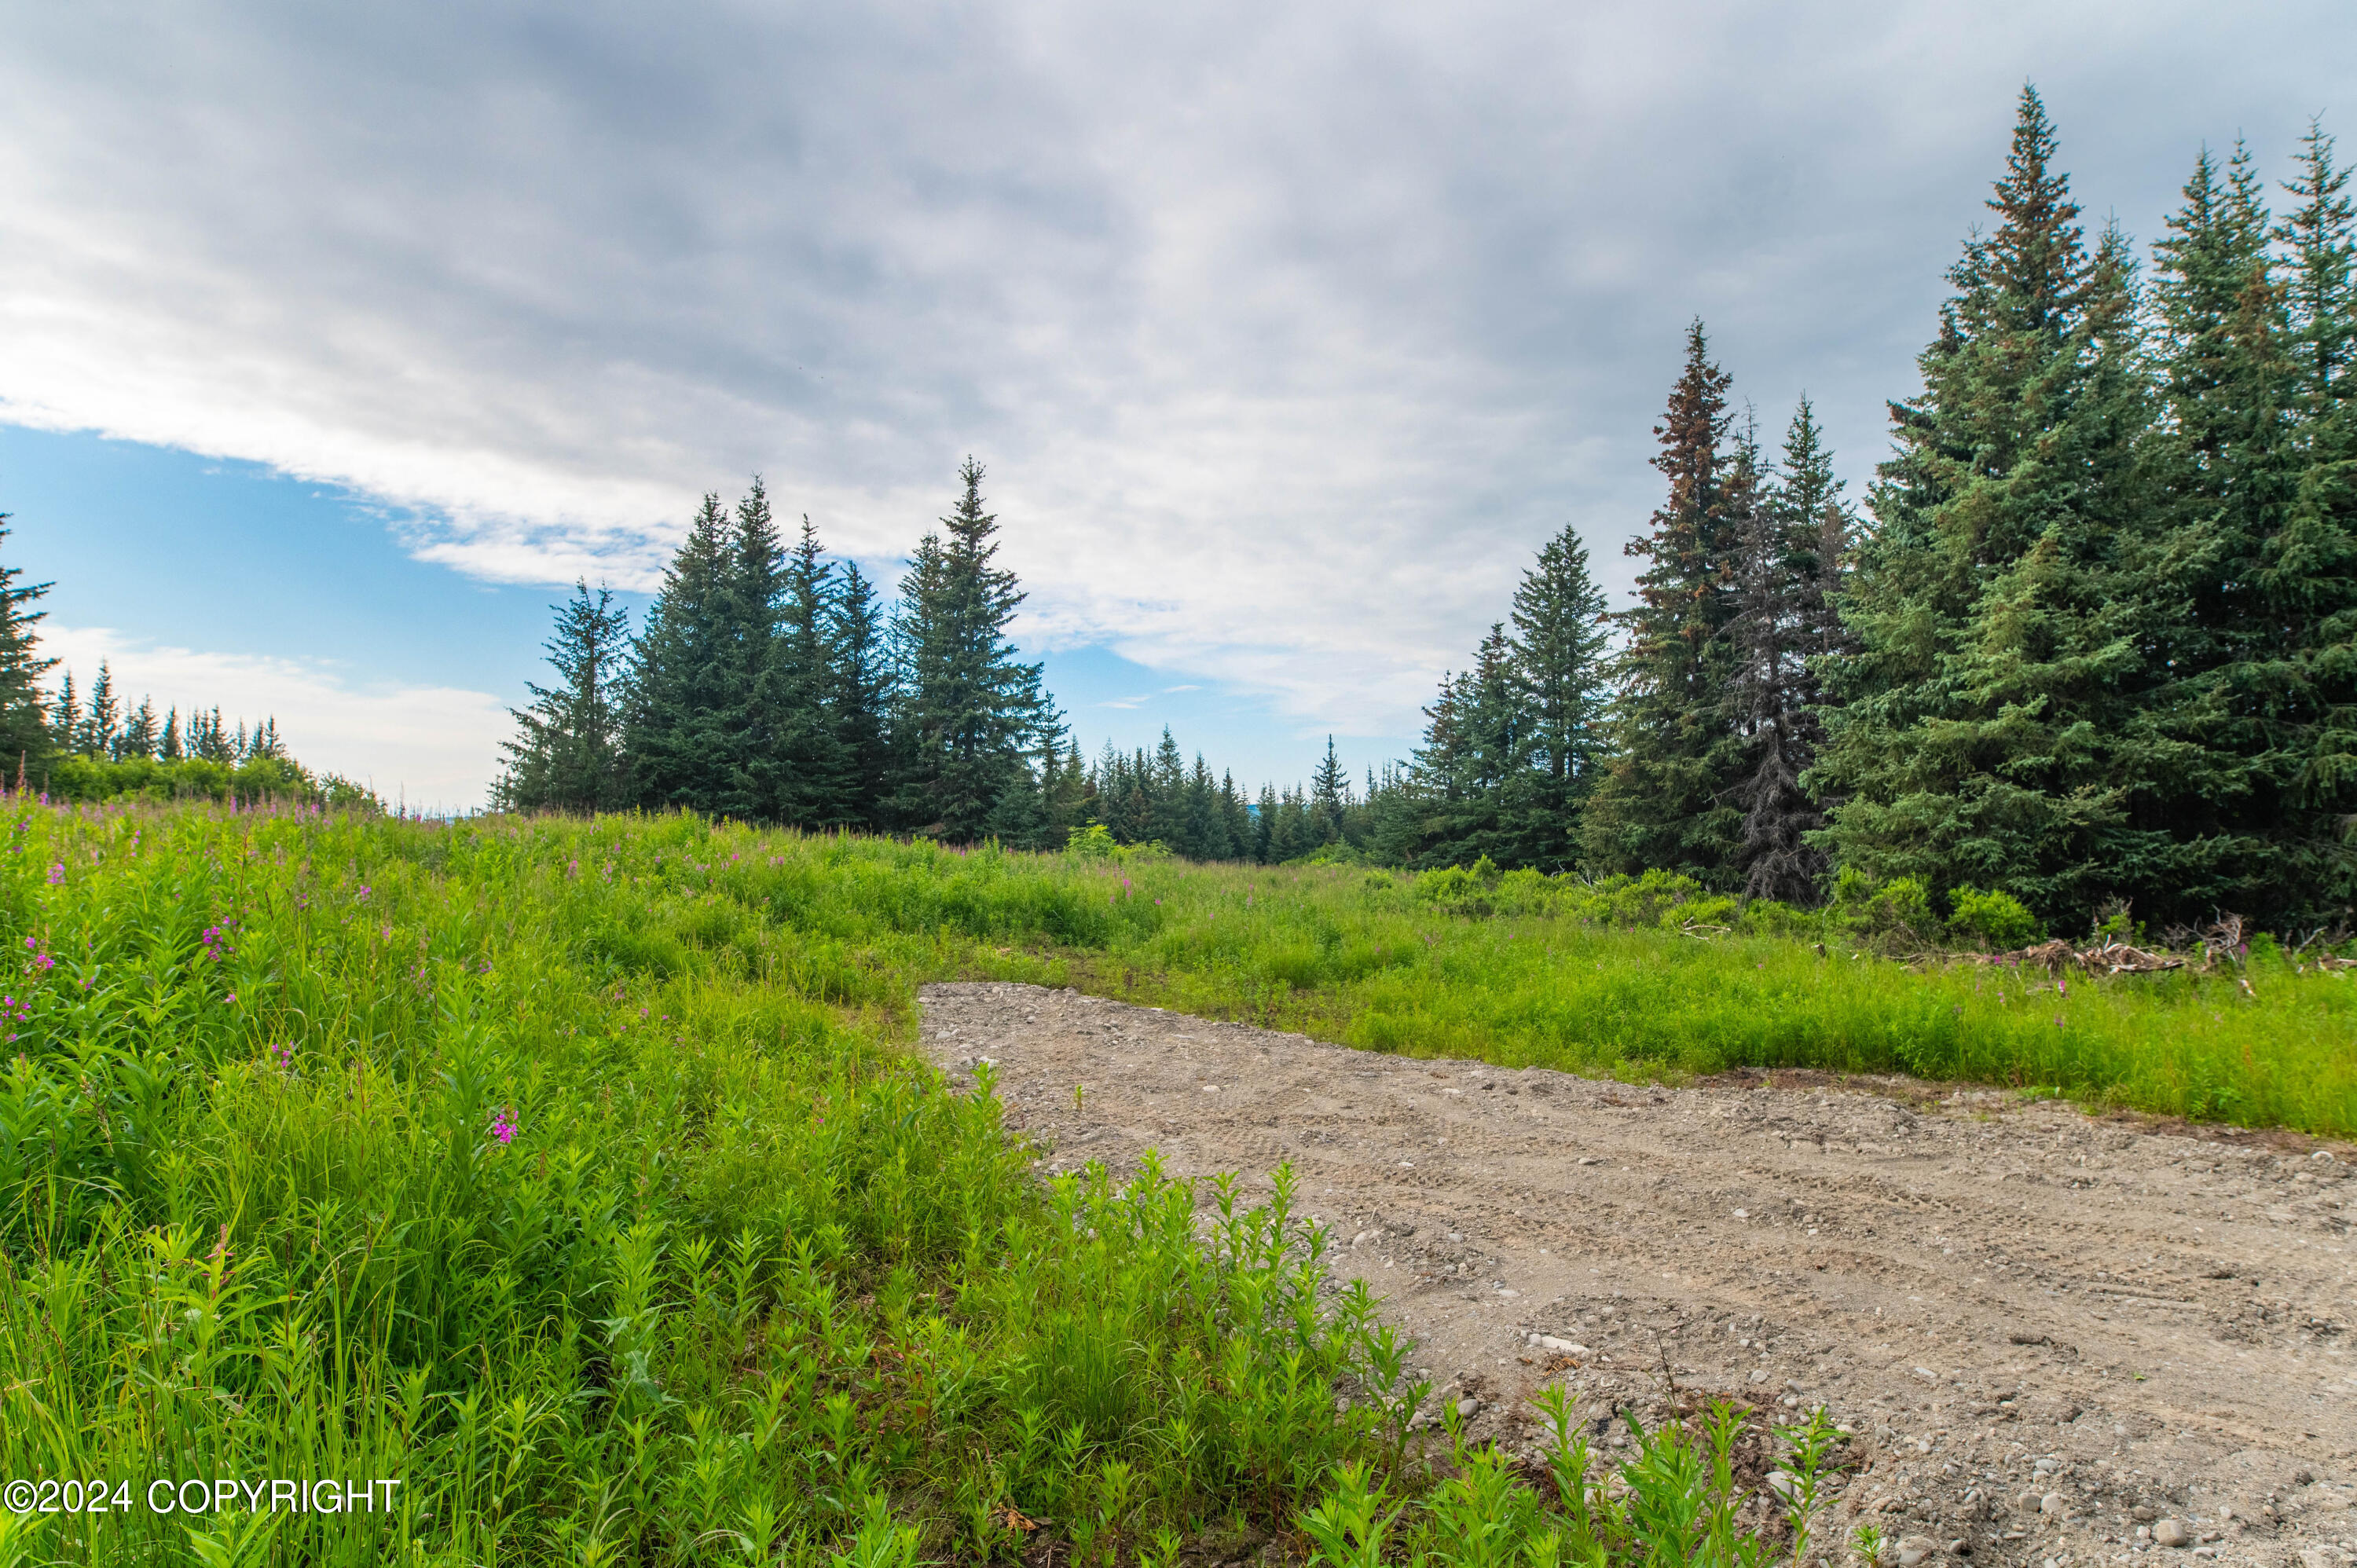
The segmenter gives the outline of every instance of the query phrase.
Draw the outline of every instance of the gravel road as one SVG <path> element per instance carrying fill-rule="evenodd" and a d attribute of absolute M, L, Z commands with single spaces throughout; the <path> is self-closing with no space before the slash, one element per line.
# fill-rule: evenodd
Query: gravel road
<path fill-rule="evenodd" d="M 1856 1465 L 1835 1508 L 1842 1533 L 1870 1517 L 1917 1562 L 2083 1563 L 2190 1558 L 2316 1568 L 2357 1562 L 2357 1372 L 2349 1347 L 2351 1151 L 2298 1138 L 2096 1119 L 2068 1106 L 1898 1079 L 1729 1081 L 1652 1089 L 1469 1061 L 1408 1059 L 1038 987 L 976 983 L 925 989 L 924 1046 L 954 1079 L 992 1059 L 1011 1124 L 1037 1142 L 1049 1170 L 1096 1161 L 1125 1173 L 1151 1147 L 1174 1176 L 1238 1171 L 1256 1191 L 1282 1161 L 1298 1172 L 1302 1208 L 1331 1228 L 1338 1273 L 1366 1279 L 1419 1344 L 1435 1398 L 1471 1409 L 1473 1432 L 1522 1449 L 1535 1439 L 1526 1396 L 1552 1378 L 1572 1385 L 1592 1416 L 1631 1408 L 1651 1423 L 1672 1401 L 1726 1395 L 1785 1414 L 1820 1402 L 1853 1432 Z"/>

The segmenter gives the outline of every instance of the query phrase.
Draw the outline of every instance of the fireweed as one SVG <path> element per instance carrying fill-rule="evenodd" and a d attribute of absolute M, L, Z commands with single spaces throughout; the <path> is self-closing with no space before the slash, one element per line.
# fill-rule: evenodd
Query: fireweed
<path fill-rule="evenodd" d="M 1056 979 L 1071 955 L 1133 952 L 1229 899 L 1232 878 L 1159 866 L 1139 874 L 1164 899 L 1102 904 L 1102 876 L 1063 860 L 723 829 L 682 817 L 439 824 L 255 807 L 37 808 L 17 800 L 27 854 L 0 858 L 0 951 L 19 953 L 0 1097 L 0 1476 L 403 1478 L 394 1516 L 0 1516 L 0 1568 L 32 1563 L 658 1564 L 1013 1560 L 1045 1538 L 1066 1561 L 1167 1564 L 1191 1543 L 1265 1532 L 1298 1556 L 1325 1550 L 1310 1521 L 1374 1506 L 1434 1563 L 1648 1555 L 1654 1518 L 1726 1517 L 1733 1495 L 1693 1462 L 1625 1470 L 1626 1497 L 1565 1483 L 1542 1490 L 1460 1445 L 1426 1460 L 1408 1423 L 1426 1395 L 1363 1288 L 1335 1289 L 1283 1172 L 1266 1203 L 1145 1173 L 1125 1185 L 1094 1169 L 1040 1182 L 989 1086 L 959 1094 L 908 1054 L 917 983 L 956 974 Z M 1693 1455 L 1699 1438 L 1653 1434 L 1640 1455 Z"/>
<path fill-rule="evenodd" d="M 0 1524 L 0 1564 L 198 1554 L 222 1563 L 905 1561 L 1012 1555 L 1044 1532 L 1083 1561 L 1168 1562 L 1192 1540 L 1250 1526 L 1324 1560 L 1748 1559 L 1707 1426 L 1646 1434 L 1609 1492 L 1564 1483 L 1536 1490 L 1455 1439 L 1429 1470 L 1410 1449 L 1405 1348 L 1374 1326 L 1364 1295 L 1325 1291 L 1315 1230 L 1225 1194 L 1207 1234 L 1184 1185 L 1077 1176 L 1039 1187 L 987 1093 L 958 1097 L 902 1054 L 917 981 L 963 974 L 1060 983 L 1297 1026 L 1366 1047 L 1649 1073 L 1751 1062 L 1950 1071 L 2319 1127 L 2348 1126 L 2348 980 L 2257 954 L 2239 972 L 2037 991 L 2035 976 L 1909 970 L 1843 950 L 1632 923 L 1565 879 L 1522 879 L 1458 908 L 1383 877 L 1135 863 L 1137 882 L 1091 861 L 746 832 L 676 819 L 437 826 L 264 810 L 29 811 L 0 878 L 0 913 L 32 957 L 10 991 L 24 1015 L 0 1097 L 0 1265 L 7 1269 L 4 1438 L 12 1474 L 403 1475 L 400 1520 L 62 1519 Z"/>

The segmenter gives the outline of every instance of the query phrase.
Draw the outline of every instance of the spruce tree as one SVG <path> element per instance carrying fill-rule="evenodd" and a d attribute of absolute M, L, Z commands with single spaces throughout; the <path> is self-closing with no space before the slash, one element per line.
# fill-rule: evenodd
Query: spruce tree
<path fill-rule="evenodd" d="M 1812 660 L 1838 657 L 1842 645 L 1832 608 L 1851 523 L 1810 403 L 1803 398 L 1789 426 L 1778 472 L 1760 482 L 1747 477 L 1738 488 L 1759 490 L 1740 507 L 1737 616 L 1731 626 L 1736 664 L 1730 692 L 1733 718 L 1747 745 L 1746 769 L 1732 797 L 1743 812 L 1742 860 L 1746 897 L 1814 903 L 1825 867 L 1822 853 L 1807 838 L 1824 826 L 1820 805 L 1800 781 L 1821 744 L 1823 695 Z M 1757 455 L 1745 454 L 1738 465 L 1756 471 Z"/>
<path fill-rule="evenodd" d="M 176 705 L 167 710 L 156 752 L 159 759 L 167 763 L 180 761 L 184 755 L 183 733 Z"/>
<path fill-rule="evenodd" d="M 2177 773 L 2188 782 L 2172 832 L 2212 845 L 2216 873 L 2213 897 L 2244 913 L 2273 918 L 2314 893 L 2268 846 L 2283 827 L 2280 740 L 2290 651 L 2266 587 L 2266 561 L 2280 542 L 2298 489 L 2298 463 L 2292 438 L 2294 361 L 2268 242 L 2269 219 L 2247 154 L 2238 147 L 2223 178 L 2205 148 L 2184 188 L 2185 201 L 2155 247 L 2154 350 L 2163 416 L 2149 440 L 2149 463 L 2169 530 L 2152 553 L 2168 598 L 2186 613 L 2156 618 L 2149 659 L 2172 678 L 2154 706 L 2160 730 L 2178 749 Z"/>
<path fill-rule="evenodd" d="M 743 681 L 733 612 L 736 593 L 729 519 L 716 494 L 706 494 L 641 626 L 625 725 L 625 749 L 638 801 L 648 808 L 723 814 L 738 789 L 731 776 L 740 757 Z"/>
<path fill-rule="evenodd" d="M 556 623 L 544 649 L 560 682 L 553 688 L 526 683 L 533 700 L 528 708 L 510 710 L 522 733 L 501 745 L 508 757 L 501 777 L 493 786 L 493 803 L 500 810 L 586 813 L 619 808 L 629 800 L 622 742 L 630 643 L 627 611 L 614 605 L 612 590 L 601 586 L 594 595 L 577 581 L 574 596 L 564 605 L 552 607 Z"/>
<path fill-rule="evenodd" d="M 57 661 L 38 656 L 36 627 L 46 612 L 32 608 L 52 585 L 22 583 L 23 568 L 0 564 L 0 757 L 17 762 L 45 757 L 53 748 L 41 680 Z M 10 531 L 0 526 L 0 543 L 5 543 Z M 0 513 L 0 523 L 5 523 L 9 514 Z"/>
<path fill-rule="evenodd" d="M 102 660 L 99 672 L 91 686 L 88 715 L 82 727 L 81 752 L 96 759 L 112 757 L 118 740 L 121 717 L 120 703 L 115 694 L 110 666 Z"/>
<path fill-rule="evenodd" d="M 841 716 L 834 707 L 845 682 L 834 636 L 839 623 L 832 564 L 824 561 L 813 526 L 805 514 L 798 543 L 785 562 L 777 596 L 780 622 L 764 642 L 765 652 L 753 702 L 766 745 L 754 765 L 763 812 L 770 820 L 806 829 L 850 825 L 863 816 Z"/>
<path fill-rule="evenodd" d="M 71 671 L 68 670 L 63 676 L 54 706 L 49 711 L 49 727 L 43 750 L 45 755 L 79 755 L 84 720 L 81 706 Z"/>
<path fill-rule="evenodd" d="M 892 758 L 888 721 L 893 702 L 892 673 L 882 616 L 874 588 L 854 562 L 845 561 L 832 603 L 833 693 L 830 700 L 843 765 L 849 822 L 872 830 L 886 827 Z"/>
<path fill-rule="evenodd" d="M 1249 861 L 1255 857 L 1255 839 L 1252 810 L 1234 782 L 1232 771 L 1222 771 L 1218 809 L 1223 831 L 1228 858 Z"/>
<path fill-rule="evenodd" d="M 1023 809 L 1039 799 L 1032 761 L 1039 750 L 1048 704 L 1040 685 L 1040 665 L 1022 663 L 1006 633 L 1025 597 L 1012 571 L 995 565 L 996 519 L 985 510 L 979 487 L 985 472 L 970 456 L 960 469 L 963 491 L 952 513 L 941 521 L 947 536 L 927 535 L 912 564 L 900 618 L 906 672 L 897 725 L 909 736 L 899 795 L 907 820 L 952 843 L 974 842 L 989 830 L 1004 799 Z"/>
<path fill-rule="evenodd" d="M 757 473 L 735 508 L 724 555 L 721 590 L 716 607 L 722 623 L 718 643 L 723 663 L 714 671 L 727 756 L 711 784 L 717 811 L 737 820 L 766 822 L 786 821 L 781 806 L 791 791 L 783 753 L 784 730 L 795 721 L 791 704 L 780 702 L 771 682 L 782 633 L 786 555 L 762 478 Z"/>
<path fill-rule="evenodd" d="M 1164 726 L 1150 766 L 1151 837 L 1178 854 L 1191 856 L 1194 853 L 1189 843 L 1189 807 L 1186 789 L 1187 777 L 1184 759 L 1168 725 Z"/>
<path fill-rule="evenodd" d="M 192 720 L 192 755 L 205 761 L 218 763 L 233 763 L 236 759 L 236 752 L 217 704 L 205 716 L 200 738 L 195 738 L 196 725 Z"/>
<path fill-rule="evenodd" d="M 1592 578 L 1586 547 L 1574 528 L 1567 525 L 1545 544 L 1516 589 L 1512 607 L 1513 674 L 1526 709 L 1529 759 L 1537 775 L 1528 785 L 1526 803 L 1508 828 L 1517 863 L 1554 873 L 1570 869 L 1578 858 L 1581 808 L 1597 781 L 1605 754 L 1604 721 L 1609 698 L 1607 598 Z"/>
<path fill-rule="evenodd" d="M 2350 173 L 2335 166 L 2332 139 L 2313 124 L 2302 147 L 2299 177 L 2287 188 L 2298 201 L 2277 235 L 2289 250 L 2291 332 L 2298 370 L 2291 387 L 2298 416 L 2290 438 L 2299 475 L 2283 531 L 2259 564 L 2259 593 L 2276 616 L 2289 657 L 2277 671 L 2280 714 L 2267 775 L 2283 805 L 2270 833 L 2281 876 L 2302 890 L 2298 914 L 2318 924 L 2346 923 L 2357 898 L 2357 235 L 2346 190 Z"/>
<path fill-rule="evenodd" d="M 1415 757 L 1413 788 L 1420 799 L 1421 820 L 1408 863 L 1421 866 L 1472 864 L 1485 856 L 1501 866 L 1522 865 L 1515 826 L 1533 815 L 1532 800 L 1542 777 L 1533 766 L 1532 712 L 1502 622 L 1493 625 L 1476 652 L 1473 668 L 1461 676 L 1445 678 L 1434 706 L 1428 709 L 1425 743 Z"/>
<path fill-rule="evenodd" d="M 1351 801 L 1351 785 L 1336 752 L 1333 736 L 1329 734 L 1325 754 L 1313 769 L 1310 789 L 1312 831 L 1319 843 L 1332 843 L 1340 838 L 1345 817 Z"/>
<path fill-rule="evenodd" d="M 113 749 L 113 754 L 117 760 L 135 759 L 153 760 L 158 747 L 160 733 L 150 697 L 143 695 L 139 703 L 127 714 Z"/>
<path fill-rule="evenodd" d="M 1464 726 L 1458 678 L 1453 671 L 1445 671 L 1431 703 L 1421 710 L 1426 722 L 1420 744 L 1409 758 L 1407 784 L 1386 839 L 1386 854 L 1405 865 L 1419 867 L 1443 863 L 1456 836 L 1456 820 L 1464 808 L 1460 797 L 1464 785 Z"/>
<path fill-rule="evenodd" d="M 1061 750 L 1052 758 L 1052 767 L 1044 787 L 1046 816 L 1042 835 L 1044 846 L 1054 847 L 1067 843 L 1072 830 L 1091 821 L 1093 802 L 1087 768 L 1075 739 L 1067 732 Z"/>
<path fill-rule="evenodd" d="M 1260 864 L 1273 864 L 1277 857 L 1276 821 L 1279 808 L 1278 797 L 1274 786 L 1265 783 L 1254 805 L 1251 857 Z"/>
<path fill-rule="evenodd" d="M 1617 663 L 1619 693 L 1610 719 L 1616 757 L 1592 798 L 1583 823 L 1582 842 L 1588 862 L 1602 870 L 1632 873 L 1653 867 L 1684 872 L 1712 886 L 1733 886 L 1739 855 L 1740 813 L 1728 802 L 1743 765 L 1743 746 L 1725 711 L 1732 653 L 1725 632 L 1735 613 L 1732 567 L 1736 543 L 1728 517 L 1728 376 L 1710 360 L 1705 328 L 1696 320 L 1688 330 L 1684 366 L 1655 435 L 1661 448 L 1652 461 L 1669 482 L 1669 493 L 1646 534 L 1631 541 L 1626 553 L 1650 562 L 1638 582 L 1638 606 L 1618 617 L 1630 639 Z"/>
<path fill-rule="evenodd" d="M 2115 233 L 2090 256 L 2041 102 L 2026 88 L 2005 175 L 1995 186 L 1996 231 L 1966 243 L 1938 337 L 1921 357 L 1922 396 L 1893 408 L 1897 453 L 1880 467 L 1870 534 L 1841 601 L 1857 654 L 1829 665 L 1828 740 L 1810 786 L 1842 797 L 1819 843 L 1872 877 L 1917 876 L 1936 892 L 1971 886 L 2006 890 L 2050 920 L 2076 923 L 2116 896 L 2151 916 L 2209 902 L 2218 888 L 2213 846 L 2174 841 L 2166 820 L 2185 789 L 2154 712 L 2153 646 L 2169 641 L 2172 606 L 2154 568 L 2154 522 L 2139 462 L 2152 403 L 2142 368 L 2134 265 Z"/>
<path fill-rule="evenodd" d="M 1213 781 L 1203 756 L 1199 751 L 1186 784 L 1185 854 L 1199 861 L 1224 861 L 1233 857 L 1223 819 L 1221 815 L 1218 786 Z"/>

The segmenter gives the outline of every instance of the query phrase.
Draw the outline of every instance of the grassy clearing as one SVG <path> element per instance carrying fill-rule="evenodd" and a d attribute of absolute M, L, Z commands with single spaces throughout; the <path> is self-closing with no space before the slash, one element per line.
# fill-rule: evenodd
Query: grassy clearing
<path fill-rule="evenodd" d="M 2357 1132 L 2357 976 L 2290 960 L 2263 940 L 2246 961 L 2204 974 L 2183 971 L 2091 981 L 1979 966 L 1911 968 L 1847 941 L 1834 920 L 1769 911 L 1784 934 L 1713 929 L 1734 913 L 1729 900 L 1679 904 L 1641 886 L 1600 896 L 1569 882 L 1512 873 L 1473 899 L 1459 871 L 1404 879 L 1345 868 L 1207 867 L 1135 858 L 1088 865 L 1040 861 L 1040 877 L 1092 886 L 1114 918 L 1068 971 L 1092 990 L 1205 1015 L 1244 1017 L 1372 1049 L 1641 1077 L 1776 1066 L 1910 1074 L 2051 1090 L 2101 1104 L 2347 1136 Z"/>
<path fill-rule="evenodd" d="M 0 1511 L 0 1568 L 35 1563 L 642 1564 L 1008 1561 L 1049 1538 L 1064 1562 L 1168 1566 L 1184 1545 L 1232 1553 L 1265 1536 L 1335 1563 L 1422 1552 L 1433 1563 L 1747 1559 L 1727 1461 L 1733 1415 L 1650 1434 L 1609 1478 L 1560 1411 L 1550 1484 L 1454 1446 L 1431 1468 L 1410 1451 L 1405 1357 L 1361 1290 L 1334 1291 L 1285 1189 L 1258 1208 L 1222 1194 L 1207 1224 L 1183 1184 L 1077 1176 L 1039 1185 L 988 1093 L 957 1097 L 906 1053 L 916 983 L 962 973 L 1053 979 L 1081 952 L 1268 1010 L 1342 1005 L 1351 986 L 1457 976 L 1503 931 L 1363 903 L 1351 880 L 1308 877 L 1275 893 L 1231 873 L 1081 863 L 715 829 L 691 819 L 425 824 L 290 811 L 42 807 L 13 800 L 0 873 L 8 1056 L 0 1100 L 0 1475 L 48 1484 Z M 318 1481 L 370 1490 L 370 1512 L 319 1512 Z"/>

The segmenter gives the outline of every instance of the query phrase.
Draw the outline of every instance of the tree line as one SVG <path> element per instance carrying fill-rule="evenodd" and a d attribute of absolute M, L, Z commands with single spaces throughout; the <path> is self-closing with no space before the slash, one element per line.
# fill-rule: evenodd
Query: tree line
<path fill-rule="evenodd" d="M 2231 908 L 2279 924 L 2345 920 L 2357 892 L 2357 229 L 2330 136 L 2311 124 L 2276 215 L 2247 149 L 2200 156 L 2147 265 L 2114 227 L 2088 235 L 2036 91 L 2025 88 L 1990 225 L 1963 246 L 1911 397 L 1890 403 L 1893 443 L 1860 510 L 1846 498 L 1812 405 L 1803 398 L 1770 449 L 1695 322 L 1655 435 L 1663 499 L 1626 551 L 1642 564 L 1632 605 L 1612 612 L 1572 528 L 1546 542 L 1465 670 L 1443 679 L 1415 755 L 1352 784 L 1331 746 L 1307 786 L 1247 792 L 1175 744 L 1087 760 L 1006 630 L 1023 595 L 1003 568 L 971 460 L 956 508 L 922 543 L 889 610 L 853 564 L 827 560 L 808 523 L 787 547 L 759 485 L 730 512 L 708 496 L 636 639 L 608 594 L 578 589 L 549 646 L 562 680 L 522 712 L 500 800 L 516 808 L 677 807 L 783 823 L 1049 845 L 1086 826 L 1202 858 L 1352 858 L 1419 867 L 1478 863 L 1598 875 L 1665 869 L 1743 897 L 1816 904 L 1840 881 L 1917 884 L 1936 897 L 2004 892 L 2051 923 L 2123 909 L 2166 923 Z"/>
<path fill-rule="evenodd" d="M 366 789 L 332 774 L 315 774 L 293 759 L 272 717 L 251 728 L 241 719 L 231 727 L 218 706 L 191 709 L 185 720 L 175 704 L 158 717 L 151 697 L 126 703 L 105 660 L 85 695 L 68 670 L 53 690 L 44 681 L 59 661 L 40 652 L 38 626 L 47 614 L 37 607 L 53 584 L 26 582 L 24 568 L 0 563 L 0 786 L 28 789 L 62 800 L 205 798 L 222 800 L 300 800 L 376 810 L 379 804 Z M 0 543 L 11 532 L 0 525 Z"/>
<path fill-rule="evenodd" d="M 517 810 L 680 809 L 815 830 L 919 832 L 965 843 L 990 836 L 1027 847 L 1057 841 L 1069 818 L 1074 782 L 1064 767 L 1062 718 L 1043 688 L 1039 664 L 1023 662 L 1006 630 L 1025 597 L 1013 573 L 997 564 L 996 520 L 984 506 L 981 466 L 968 459 L 955 507 L 919 544 L 897 603 L 888 609 L 856 563 L 828 558 L 808 518 L 789 545 L 759 479 L 733 510 L 706 495 L 636 636 L 610 591 L 577 585 L 547 647 L 559 683 L 533 687 L 495 792 L 495 805 Z"/>
<path fill-rule="evenodd" d="M 2330 137 L 2311 124 L 2277 218 L 2247 150 L 2200 156 L 2146 271 L 2115 227 L 2089 238 L 2056 160 L 2056 134 L 2035 91 L 2025 89 L 1990 228 L 1964 245 L 1912 398 L 1890 404 L 1894 441 L 1859 520 L 1844 509 L 1804 403 L 1772 468 L 1732 415 L 1699 325 L 1658 434 L 1668 497 L 1631 551 L 1648 562 L 1618 662 L 1609 760 L 1581 811 L 1586 865 L 1607 872 L 1665 866 L 1729 891 L 1805 901 L 1835 875 L 2007 892 L 2047 921 L 2079 921 L 2108 905 L 2166 923 L 2231 908 L 2280 924 L 2343 921 L 2357 893 L 2357 391 L 2352 209 Z"/>
<path fill-rule="evenodd" d="M 1743 897 L 1818 903 L 1839 878 L 1916 883 L 1935 897 L 2003 891 L 2050 923 L 2126 909 L 2161 925 L 2236 909 L 2278 926 L 2346 923 L 2357 895 L 2357 231 L 2331 138 L 2311 124 L 2276 215 L 2247 148 L 2200 156 L 2146 268 L 2115 228 L 2088 236 L 2056 160 L 2056 134 L 2035 91 L 2025 89 L 1990 227 L 1963 247 L 1912 398 L 1890 403 L 1893 442 L 1860 514 L 1847 503 L 1806 400 L 1769 456 L 1696 323 L 1655 436 L 1667 494 L 1628 553 L 1644 562 L 1633 606 L 1606 617 L 1570 534 L 1551 543 L 1466 673 L 1443 683 L 1416 759 L 1367 818 L 1365 848 L 1415 865 L 1461 863 L 1477 850 L 1501 865 L 1630 875 L 1659 867 Z"/>
<path fill-rule="evenodd" d="M 250 731 L 242 718 L 233 728 L 224 723 L 220 707 L 192 709 L 184 724 L 176 704 L 158 719 L 150 695 L 127 709 L 115 690 L 109 664 L 102 660 L 85 701 L 78 693 L 71 670 L 66 671 L 48 713 L 44 750 L 49 755 L 118 762 L 149 760 L 169 763 L 187 759 L 233 766 L 256 759 L 287 760 L 290 756 L 271 716 Z"/>

